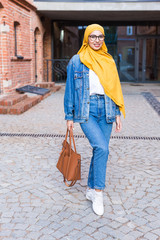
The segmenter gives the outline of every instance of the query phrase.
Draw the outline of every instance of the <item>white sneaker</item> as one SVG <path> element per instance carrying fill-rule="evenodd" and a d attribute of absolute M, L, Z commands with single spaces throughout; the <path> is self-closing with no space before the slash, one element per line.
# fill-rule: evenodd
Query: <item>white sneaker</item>
<path fill-rule="evenodd" d="M 93 210 L 96 214 L 100 216 L 104 214 L 103 196 L 103 192 L 101 191 L 102 192 L 98 192 L 93 189 L 87 189 L 86 194 L 86 198 L 91 201 L 92 201 L 92 206 Z"/>
<path fill-rule="evenodd" d="M 93 195 L 93 193 L 94 189 L 87 188 L 86 192 L 86 196 L 87 200 L 88 200 L 92 201 Z"/>

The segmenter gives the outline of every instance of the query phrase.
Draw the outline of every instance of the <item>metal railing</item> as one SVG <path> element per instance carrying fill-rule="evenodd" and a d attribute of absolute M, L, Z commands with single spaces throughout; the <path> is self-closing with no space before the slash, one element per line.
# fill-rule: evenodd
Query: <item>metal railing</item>
<path fill-rule="evenodd" d="M 64 82 L 66 81 L 67 73 L 67 65 L 69 61 L 69 59 L 47 59 L 45 60 L 44 61 L 44 77 L 45 81 L 53 81 L 57 83 L 60 82 Z"/>

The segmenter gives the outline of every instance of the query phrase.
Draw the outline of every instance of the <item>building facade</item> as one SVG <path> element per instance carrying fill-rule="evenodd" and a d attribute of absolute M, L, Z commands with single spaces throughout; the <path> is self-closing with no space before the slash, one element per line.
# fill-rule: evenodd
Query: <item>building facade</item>
<path fill-rule="evenodd" d="M 148 1 L 143 0 L 139 1 L 129 0 L 122 1 L 118 0 L 112 1 L 104 0 L 98 1 L 84 0 L 70 1 L 62 0 L 57 1 L 51 0 L 0 0 L 0 95 L 12 91 L 17 87 L 38 82 L 49 81 L 64 82 L 66 78 L 66 65 L 71 57 L 76 54 L 82 43 L 83 34 L 87 25 L 93 23 L 98 23 L 104 26 L 105 32 L 105 41 L 109 52 L 115 59 L 118 69 L 121 81 L 134 82 L 160 82 L 160 1 Z"/>

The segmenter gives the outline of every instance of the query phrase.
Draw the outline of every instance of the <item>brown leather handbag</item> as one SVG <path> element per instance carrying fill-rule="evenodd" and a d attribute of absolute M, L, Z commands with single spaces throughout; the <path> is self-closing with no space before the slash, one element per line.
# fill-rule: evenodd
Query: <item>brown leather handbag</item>
<path fill-rule="evenodd" d="M 71 129 L 70 131 L 67 129 L 66 135 L 62 145 L 62 150 L 59 157 L 57 165 L 58 170 L 63 174 L 64 179 L 64 183 L 69 187 L 73 186 L 76 182 L 76 181 L 81 179 L 81 155 L 77 153 L 74 139 L 73 132 Z M 69 144 L 67 141 L 68 133 L 69 131 Z M 72 144 L 72 140 L 73 141 L 74 151 L 71 146 Z M 67 181 L 71 181 L 70 185 L 69 183 L 68 185 Z"/>

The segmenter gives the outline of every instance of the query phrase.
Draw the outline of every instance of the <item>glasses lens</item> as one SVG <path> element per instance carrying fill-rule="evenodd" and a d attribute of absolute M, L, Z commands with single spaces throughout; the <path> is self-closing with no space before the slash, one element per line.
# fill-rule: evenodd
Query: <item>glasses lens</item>
<path fill-rule="evenodd" d="M 102 35 L 100 35 L 99 38 L 100 41 L 104 40 L 104 36 Z"/>
<path fill-rule="evenodd" d="M 96 39 L 96 35 L 90 35 L 90 39 L 91 41 L 95 41 Z"/>

